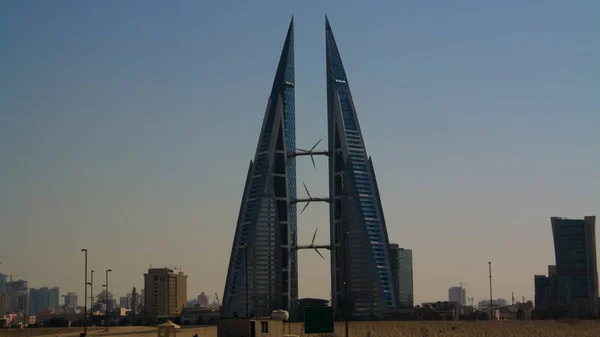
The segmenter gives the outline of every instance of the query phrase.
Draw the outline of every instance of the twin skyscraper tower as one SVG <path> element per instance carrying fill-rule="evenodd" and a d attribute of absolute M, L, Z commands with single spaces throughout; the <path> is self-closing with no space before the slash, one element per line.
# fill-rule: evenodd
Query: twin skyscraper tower
<path fill-rule="evenodd" d="M 293 18 L 289 27 L 268 101 L 255 155 L 249 166 L 231 252 L 221 311 L 222 317 L 265 316 L 278 308 L 295 312 L 298 299 L 298 250 L 305 248 L 322 248 L 330 250 L 331 275 L 331 302 L 337 319 L 347 314 L 357 318 L 389 313 L 398 307 L 397 281 L 391 267 L 387 230 L 372 161 L 366 151 L 348 81 L 329 22 L 326 17 L 326 56 L 328 143 L 327 151 L 297 150 L 295 140 L 295 87 Z M 326 246 L 299 246 L 297 242 L 298 205 L 312 202 L 328 202 L 330 211 L 330 244 Z M 297 197 L 296 160 L 298 156 L 326 155 L 329 161 L 329 196 L 320 198 L 310 197 Z"/>

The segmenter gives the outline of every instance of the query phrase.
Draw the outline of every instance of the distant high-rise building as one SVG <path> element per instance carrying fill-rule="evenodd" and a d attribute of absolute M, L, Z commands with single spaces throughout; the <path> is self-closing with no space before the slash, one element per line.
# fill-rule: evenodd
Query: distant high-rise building
<path fill-rule="evenodd" d="M 0 273 L 0 293 L 5 293 L 7 290 L 7 275 Z"/>
<path fill-rule="evenodd" d="M 550 317 L 552 309 L 556 308 L 556 290 L 557 280 L 556 265 L 548 265 L 548 276 L 542 275 L 534 275 L 534 300 L 536 317 L 541 318 L 545 318 Z"/>
<path fill-rule="evenodd" d="M 58 287 L 49 288 L 44 286 L 43 288 L 31 288 L 29 291 L 29 314 L 35 314 L 46 311 L 48 308 L 53 310 L 59 308 L 59 300 L 60 296 Z"/>
<path fill-rule="evenodd" d="M 138 311 L 139 299 L 139 295 L 137 294 L 136 287 L 133 287 L 131 295 L 131 303 L 130 303 L 133 315 L 137 315 Z"/>
<path fill-rule="evenodd" d="M 449 301 L 457 302 L 461 305 L 466 305 L 467 301 L 466 300 L 466 289 L 461 286 L 457 287 L 450 287 L 448 291 L 449 295 Z"/>
<path fill-rule="evenodd" d="M 68 292 L 64 299 L 65 303 L 66 306 L 73 307 L 77 307 L 78 305 L 78 295 L 72 292 Z"/>
<path fill-rule="evenodd" d="M 7 275 L 0 273 L 0 316 L 4 315 L 4 314 L 8 313 L 8 309 L 9 305 L 7 290 L 6 286 L 7 280 Z"/>
<path fill-rule="evenodd" d="M 180 270 L 165 268 L 150 268 L 144 276 L 145 282 L 145 316 L 149 318 L 154 318 L 158 316 L 178 316 L 187 303 L 187 275 L 184 275 Z"/>
<path fill-rule="evenodd" d="M 29 293 L 28 282 L 24 280 L 19 280 L 15 281 L 11 281 L 6 283 L 8 302 L 8 311 L 13 313 L 17 313 L 28 314 L 29 298 Z"/>
<path fill-rule="evenodd" d="M 126 297 L 120 297 L 120 299 L 119 303 L 121 308 L 124 308 L 129 309 L 130 307 L 130 297 L 124 296 Z"/>
<path fill-rule="evenodd" d="M 595 216 L 587 216 L 583 219 L 571 219 L 551 217 L 556 263 L 556 299 L 557 305 L 566 310 L 569 316 L 575 317 L 583 314 L 590 313 L 594 314 L 598 313 L 598 300 L 599 294 L 598 275 L 596 251 Z"/>
<path fill-rule="evenodd" d="M 412 251 L 413 250 L 401 248 L 396 244 L 390 244 L 389 248 L 390 264 L 392 272 L 392 277 L 396 291 L 397 297 L 396 301 L 400 307 L 414 307 L 414 301 L 413 278 Z"/>
<path fill-rule="evenodd" d="M 549 276 L 541 275 L 534 275 L 534 303 L 537 315 L 541 315 L 544 311 L 545 312 L 550 308 L 552 300 L 551 283 L 551 279 Z"/>
<path fill-rule="evenodd" d="M 492 300 L 492 304 L 494 308 L 502 308 L 507 306 L 508 302 L 504 299 L 498 298 L 499 299 L 494 299 Z M 487 299 L 479 302 L 478 301 L 478 306 L 479 310 L 484 311 L 489 310 L 489 303 L 490 303 L 489 299 Z"/>
<path fill-rule="evenodd" d="M 1 316 L 8 313 L 9 303 L 8 295 L 5 293 L 0 293 L 0 316 Z"/>
<path fill-rule="evenodd" d="M 208 308 L 209 304 L 209 300 L 207 294 L 206 296 L 205 292 L 202 292 L 197 298 L 197 304 L 202 308 Z"/>
<path fill-rule="evenodd" d="M 109 292 L 108 291 L 108 296 L 106 290 L 102 290 L 101 292 L 97 294 L 97 302 L 100 303 L 104 303 L 104 305 L 107 300 L 109 301 L 112 299 L 114 299 L 114 297 L 113 293 Z"/>

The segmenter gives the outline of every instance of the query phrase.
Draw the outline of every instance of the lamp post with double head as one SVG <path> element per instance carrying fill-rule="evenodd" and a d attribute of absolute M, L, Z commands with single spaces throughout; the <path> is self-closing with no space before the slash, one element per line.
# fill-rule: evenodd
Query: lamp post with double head
<path fill-rule="evenodd" d="M 84 329 L 83 336 L 87 336 L 87 288 L 88 284 L 87 279 L 88 274 L 87 267 L 87 256 L 88 250 L 86 249 L 81 249 L 81 251 L 83 251 L 85 255 L 85 263 L 84 267 L 85 271 L 84 284 Z"/>
<path fill-rule="evenodd" d="M 105 317 L 106 320 L 105 325 L 105 331 L 108 331 L 108 322 L 106 313 L 108 312 L 108 303 L 109 285 L 109 276 L 108 278 L 109 272 L 113 271 L 111 269 L 107 269 L 106 272 L 106 281 L 105 288 L 106 286 L 105 301 L 106 308 Z"/>
<path fill-rule="evenodd" d="M 94 270 L 91 270 L 90 290 L 90 309 L 91 311 L 94 306 L 94 301 L 93 286 L 93 282 Z"/>
<path fill-rule="evenodd" d="M 66 321 L 67 315 L 67 295 L 62 295 L 64 302 L 63 308 L 64 310 L 64 318 Z"/>
<path fill-rule="evenodd" d="M 494 316 L 493 311 L 493 306 L 492 287 L 492 279 L 491 262 L 488 262 L 489 272 L 489 284 L 490 302 L 490 315 L 489 320 L 493 319 Z"/>

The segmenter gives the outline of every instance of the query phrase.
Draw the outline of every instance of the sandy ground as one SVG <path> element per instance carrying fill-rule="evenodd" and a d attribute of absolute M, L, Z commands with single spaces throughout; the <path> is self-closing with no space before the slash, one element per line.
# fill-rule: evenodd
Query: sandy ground
<path fill-rule="evenodd" d="M 370 331 L 370 337 L 422 337 L 421 332 L 423 328 L 427 329 L 429 337 L 550 337 L 600 337 L 600 321 L 521 321 L 481 322 L 361 322 L 350 323 L 350 337 L 366 337 Z M 40 336 L 57 337 L 78 337 L 82 329 L 78 328 L 62 329 L 48 329 L 0 330 L 0 337 L 36 337 Z M 107 333 L 101 328 L 96 328 L 88 331 L 89 337 L 115 336 L 134 337 L 157 337 L 157 329 L 150 327 L 111 327 Z M 177 337 L 192 337 L 196 332 L 201 337 L 217 337 L 216 327 L 203 327 L 184 327 L 177 333 Z M 319 336 L 302 334 L 303 325 L 299 323 L 294 323 L 289 326 L 291 333 L 301 336 Z M 321 336 L 344 336 L 344 323 L 336 323 L 334 335 L 326 334 Z M 286 334 L 289 329 L 286 324 Z"/>

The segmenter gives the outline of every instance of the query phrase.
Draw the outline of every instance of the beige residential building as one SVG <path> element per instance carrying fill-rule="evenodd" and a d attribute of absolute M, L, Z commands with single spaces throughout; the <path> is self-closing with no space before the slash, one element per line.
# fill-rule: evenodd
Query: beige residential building
<path fill-rule="evenodd" d="M 184 275 L 182 271 L 176 269 L 164 268 L 150 268 L 146 274 L 144 274 L 145 282 L 144 290 L 145 316 L 149 318 L 153 318 L 162 316 L 167 317 L 175 316 L 179 315 L 186 304 L 187 300 L 187 275 Z"/>

